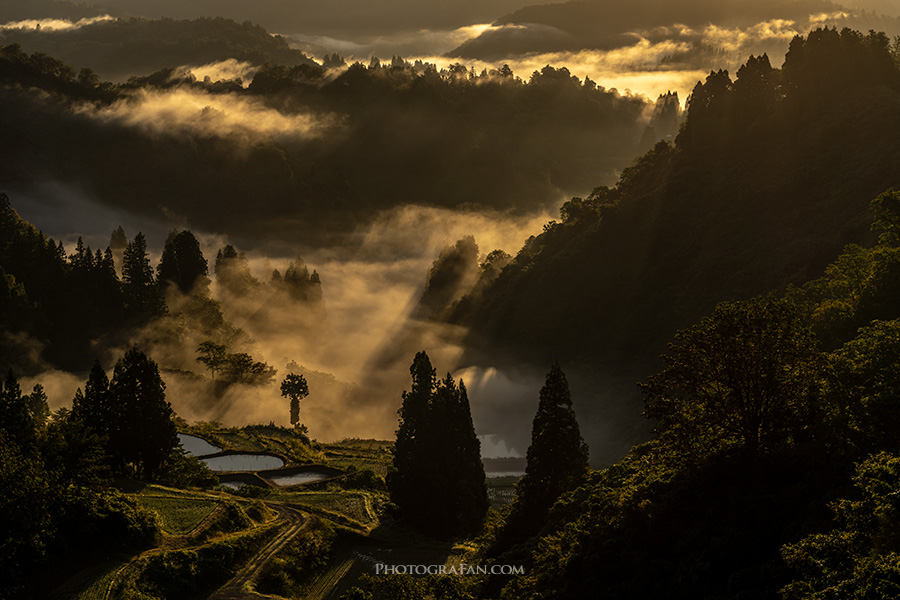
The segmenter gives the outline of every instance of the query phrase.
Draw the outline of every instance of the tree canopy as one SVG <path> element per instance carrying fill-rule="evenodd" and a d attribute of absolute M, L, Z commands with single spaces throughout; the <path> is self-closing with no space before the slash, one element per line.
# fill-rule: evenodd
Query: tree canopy
<path fill-rule="evenodd" d="M 481 525 L 488 508 L 484 471 L 480 456 L 480 444 L 474 431 L 466 389 L 461 380 L 458 386 L 449 374 L 439 382 L 427 354 L 423 351 L 417 354 L 410 368 L 412 383 L 410 391 L 403 393 L 392 468 L 387 479 L 392 501 L 397 505 L 400 516 L 417 529 L 436 537 L 451 537 L 474 534 Z"/>

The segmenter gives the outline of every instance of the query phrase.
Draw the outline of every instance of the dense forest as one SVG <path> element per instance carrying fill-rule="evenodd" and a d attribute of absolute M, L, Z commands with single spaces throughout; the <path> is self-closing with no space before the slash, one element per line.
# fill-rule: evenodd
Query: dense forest
<path fill-rule="evenodd" d="M 477 73 L 459 64 L 439 72 L 433 65 L 401 60 L 344 66 L 341 57 L 329 57 L 337 71 L 304 63 L 291 67 L 268 65 L 256 72 L 246 89 L 237 81 L 200 82 L 188 73 L 172 69 L 137 78 L 118 86 L 99 81 L 90 70 L 76 70 L 41 53 L 29 55 L 12 45 L 0 54 L 3 110 L 0 125 L 10 143 L 3 146 L 0 176 L 8 187 L 27 188 L 36 181 L 52 180 L 85 191 L 106 205 L 165 220 L 180 216 L 195 226 L 239 236 L 295 239 L 299 221 L 310 243 L 346 231 L 378 210 L 408 204 L 526 212 L 554 205 L 562 195 L 614 180 L 614 174 L 646 141 L 645 99 L 608 91 L 572 76 L 565 68 L 546 67 L 523 82 L 508 67 Z M 650 123 L 658 138 L 676 130 L 678 111 L 666 122 Z M 66 151 L 77 140 L 79 153 Z"/>
<path fill-rule="evenodd" d="M 506 268 L 457 304 L 449 320 L 468 326 L 470 360 L 477 363 L 480 356 L 506 356 L 542 364 L 558 359 L 572 361 L 594 380 L 584 391 L 602 398 L 588 407 L 585 418 L 636 424 L 636 393 L 630 383 L 657 367 L 657 358 L 675 332 L 709 313 L 718 301 L 742 299 L 809 280 L 818 275 L 846 244 L 871 242 L 869 201 L 887 188 L 900 185 L 900 143 L 892 133 L 899 124 L 900 71 L 887 36 L 822 28 L 794 41 L 780 69 L 772 67 L 767 56 L 753 57 L 733 76 L 725 71 L 714 72 L 695 88 L 687 104 L 687 118 L 674 143 L 660 143 L 624 170 L 616 186 L 596 188 L 588 198 L 575 198 L 563 205 L 559 217 L 526 243 Z M 614 393 L 597 393 L 606 386 Z M 631 433 L 633 443 L 642 433 Z"/>

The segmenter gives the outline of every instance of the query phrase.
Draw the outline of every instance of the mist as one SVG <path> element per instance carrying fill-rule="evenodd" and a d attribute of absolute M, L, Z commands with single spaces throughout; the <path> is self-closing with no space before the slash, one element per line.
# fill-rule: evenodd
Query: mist
<path fill-rule="evenodd" d="M 267 138 L 287 138 L 293 141 L 301 141 L 320 137 L 339 127 L 339 118 L 328 114 L 288 114 L 265 106 L 261 100 L 229 94 L 217 94 L 189 87 L 178 87 L 164 90 L 141 89 L 107 107 L 97 108 L 92 105 L 86 105 L 76 111 L 102 123 L 112 122 L 136 128 L 147 134 L 177 137 L 187 135 L 194 135 L 238 138 L 233 141 L 239 145 L 248 144 Z M 211 65 L 206 72 L 213 72 L 214 68 L 222 69 Z"/>
<path fill-rule="evenodd" d="M 290 370 L 306 376 L 311 394 L 301 402 L 301 420 L 314 438 L 324 441 L 353 437 L 393 438 L 402 391 L 409 388 L 409 367 L 416 352 L 427 350 L 440 377 L 449 372 L 467 380 L 477 433 L 492 436 L 493 449 L 523 453 L 522 441 L 530 434 L 531 404 L 540 385 L 534 377 L 514 380 L 521 393 L 512 397 L 488 377 L 474 376 L 471 365 L 462 365 L 464 329 L 423 318 L 416 309 L 436 258 L 460 239 L 472 235 L 478 245 L 479 258 L 498 248 L 514 254 L 528 236 L 538 233 L 551 214 L 543 212 L 516 217 L 493 211 L 456 211 L 434 207 L 406 206 L 381 212 L 368 224 L 348 234 L 342 244 L 317 248 L 300 244 L 287 248 L 284 243 L 243 249 L 250 272 L 261 284 L 254 292 L 232 294 L 211 274 L 210 292 L 230 327 L 241 329 L 232 338 L 232 351 L 244 351 L 278 370 L 274 381 L 266 385 L 213 385 L 203 365 L 196 361 L 198 344 L 208 338 L 184 313 L 191 297 L 170 289 L 167 295 L 168 315 L 145 326 L 119 347 L 104 347 L 99 339 L 94 350 L 110 374 L 115 361 L 134 343 L 158 363 L 167 386 L 167 396 L 178 416 L 189 421 L 215 421 L 231 427 L 258 422 L 289 426 L 288 401 L 280 395 L 279 382 Z M 94 247 L 105 247 L 120 217 L 130 239 L 140 229 L 147 235 L 152 264 L 156 265 L 167 230 L 185 227 L 183 222 L 165 223 L 133 217 L 95 202 L 86 194 L 54 184 L 28 196 L 19 211 L 49 235 L 65 241 L 70 252 L 77 227 L 84 227 L 78 235 Z M 314 268 L 322 279 L 322 303 L 294 301 L 282 291 L 265 286 L 276 268 L 281 273 L 300 256 L 311 273 Z M 48 369 L 23 383 L 30 386 L 37 382 L 45 386 L 52 409 L 70 405 L 76 388 L 83 387 L 87 374 Z M 194 229 L 212 271 L 215 254 L 229 240 L 227 235 Z M 520 402 L 525 419 L 511 419 L 504 426 L 498 418 L 510 403 Z M 80 215 L 79 220 L 68 222 L 69 214 L 47 208 L 65 205 Z M 479 368 L 492 373 L 497 370 L 488 365 Z"/>
<path fill-rule="evenodd" d="M 65 19 L 46 18 L 42 19 L 28 19 L 8 22 L 4 24 L 0 24 L 0 30 L 31 29 L 39 30 L 45 32 L 51 32 L 72 31 L 95 23 L 114 20 L 116 19 L 108 14 L 94 17 L 83 18 L 76 21 Z"/>

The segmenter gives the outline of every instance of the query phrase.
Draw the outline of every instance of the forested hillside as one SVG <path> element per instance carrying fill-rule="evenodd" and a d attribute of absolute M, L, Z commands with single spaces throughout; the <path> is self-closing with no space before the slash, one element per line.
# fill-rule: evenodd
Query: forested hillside
<path fill-rule="evenodd" d="M 560 219 L 528 242 L 492 284 L 460 304 L 454 320 L 471 326 L 471 347 L 498 349 L 543 363 L 558 358 L 616 364 L 650 363 L 676 330 L 707 314 L 718 301 L 744 298 L 816 277 L 847 243 L 870 241 L 868 202 L 881 191 L 900 184 L 900 138 L 893 134 L 900 126 L 900 71 L 886 35 L 824 29 L 794 40 L 781 68 L 772 68 L 768 56 L 753 57 L 734 75 L 719 70 L 697 85 L 688 103 L 687 119 L 674 144 L 661 143 L 624 171 L 614 188 L 599 187 L 586 199 L 575 198 L 563 206 Z"/>
<path fill-rule="evenodd" d="M 523 81 L 506 68 L 477 73 L 459 64 L 439 72 L 433 65 L 396 59 L 390 64 L 344 65 L 340 57 L 330 56 L 329 69 L 304 63 L 289 67 L 270 65 L 258 71 L 245 89 L 236 81 L 200 82 L 171 68 L 117 87 L 100 81 L 90 70 L 78 71 L 43 54 L 29 55 L 14 45 L 0 51 L 0 98 L 4 106 L 0 124 L 8 143 L 0 151 L 0 178 L 10 190 L 49 180 L 83 190 L 104 204 L 163 220 L 185 218 L 193 225 L 229 233 L 295 239 L 301 222 L 305 240 L 341 233 L 379 210 L 409 204 L 529 212 L 555 206 L 561 197 L 615 178 L 613 173 L 636 154 L 646 129 L 645 99 L 598 88 L 594 82 L 573 77 L 565 68 L 546 67 Z"/>
<path fill-rule="evenodd" d="M 197 66 L 231 59 L 259 66 L 267 64 L 315 64 L 301 52 L 291 48 L 282 36 L 272 36 L 263 28 L 248 22 L 241 24 L 222 18 L 203 18 L 190 21 L 167 19 L 153 20 L 130 18 L 102 21 L 62 30 L 44 30 L 33 27 L 12 28 L 0 31 L 0 45 L 18 44 L 28 53 L 40 52 L 51 55 L 77 69 L 90 68 L 104 79 L 125 80 L 134 75 L 146 75 L 163 69 L 187 65 Z"/>
<path fill-rule="evenodd" d="M 848 246 L 820 277 L 781 294 L 719 304 L 712 313 L 674 336 L 661 370 L 642 385 L 647 415 L 657 427 L 652 441 L 635 447 L 623 461 L 591 475 L 583 486 L 557 501 L 537 535 L 514 547 L 502 527 L 492 532 L 484 551 L 500 564 L 520 561 L 530 566 L 527 577 L 484 581 L 482 597 L 499 597 L 594 598 L 599 588 L 611 599 L 638 599 L 663 596 L 678 598 L 887 599 L 896 597 L 895 578 L 900 558 L 896 535 L 898 468 L 898 360 L 900 356 L 900 296 L 896 284 L 900 253 L 900 193 L 890 190 L 871 202 L 879 241 L 872 247 Z"/>

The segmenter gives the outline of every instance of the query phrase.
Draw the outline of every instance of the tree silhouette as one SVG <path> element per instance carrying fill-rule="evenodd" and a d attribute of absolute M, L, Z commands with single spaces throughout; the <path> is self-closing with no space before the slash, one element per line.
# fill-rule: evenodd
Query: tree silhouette
<path fill-rule="evenodd" d="M 227 349 L 225 345 L 220 345 L 210 341 L 205 341 L 200 344 L 196 350 L 200 355 L 196 360 L 206 365 L 210 371 L 212 379 L 215 380 L 215 375 L 217 371 L 221 371 L 228 363 Z"/>
<path fill-rule="evenodd" d="M 299 426 L 300 422 L 300 400 L 308 396 L 309 392 L 308 385 L 304 377 L 294 373 L 289 373 L 281 383 L 281 396 L 290 398 L 290 418 L 291 424 L 295 427 Z"/>
<path fill-rule="evenodd" d="M 28 397 L 28 410 L 34 427 L 38 430 L 42 430 L 46 427 L 50 414 L 47 396 L 41 384 L 35 384 L 31 393 Z"/>
<path fill-rule="evenodd" d="M 29 397 L 22 395 L 20 387 L 13 371 L 9 369 L 0 391 L 0 431 L 5 432 L 9 439 L 17 443 L 23 451 L 32 447 L 35 440 L 35 426 L 29 410 Z"/>
<path fill-rule="evenodd" d="M 174 283 L 181 292 L 185 294 L 194 291 L 205 294 L 208 289 L 208 264 L 203 255 L 196 237 L 188 229 L 170 236 L 165 245 L 158 267 L 158 280 L 161 285 L 166 281 Z"/>
<path fill-rule="evenodd" d="M 113 420 L 111 431 L 113 446 L 120 467 L 129 463 L 134 464 L 139 478 L 151 478 L 178 442 L 172 408 L 165 398 L 165 384 L 159 374 L 158 365 L 134 346 L 116 364 L 109 391 Z"/>
<path fill-rule="evenodd" d="M 458 387 L 449 373 L 443 381 L 436 381 L 435 372 L 425 351 L 417 354 L 411 366 L 412 385 L 409 392 L 404 392 L 394 453 L 393 468 L 387 477 L 392 500 L 405 520 L 423 532 L 440 537 L 450 537 L 476 532 L 484 519 L 488 506 L 483 467 L 480 458 L 480 444 L 474 432 L 465 386 L 461 383 Z"/>
<path fill-rule="evenodd" d="M 95 360 L 84 389 L 84 394 L 79 388 L 73 401 L 72 412 L 73 417 L 81 421 L 86 426 L 101 435 L 109 435 L 112 424 L 112 414 L 109 393 L 109 380 L 99 361 Z"/>
<path fill-rule="evenodd" d="M 125 308 L 130 317 L 135 320 L 146 320 L 160 314 L 165 311 L 165 303 L 155 281 L 147 252 L 146 241 L 143 234 L 139 232 L 132 241 L 128 243 L 124 253 L 122 279 Z"/>
<path fill-rule="evenodd" d="M 712 314 L 690 329 L 679 332 L 665 359 L 665 370 L 651 378 L 644 388 L 648 416 L 658 420 L 658 430 L 662 438 L 680 447 L 686 455 L 709 452 L 721 447 L 737 443 L 753 454 L 775 444 L 788 440 L 805 425 L 814 411 L 819 356 L 815 339 L 790 302 L 769 298 L 757 298 L 749 301 L 720 303 Z"/>
<path fill-rule="evenodd" d="M 517 488 L 517 501 L 524 516 L 529 520 L 542 520 L 559 496 L 581 484 L 587 475 L 589 454 L 588 447 L 582 438 L 572 404 L 567 380 L 558 363 L 553 365 L 540 392 L 538 409 L 533 422 L 531 444 L 528 449 L 526 472 Z"/>

